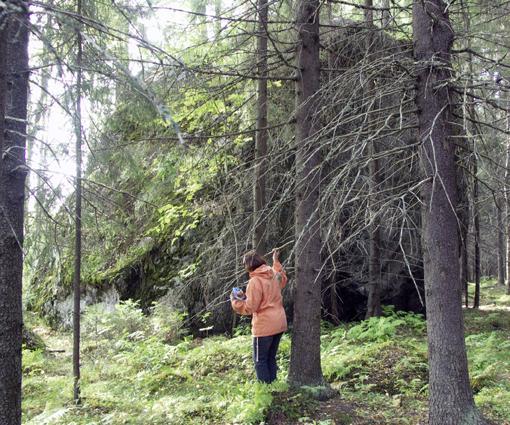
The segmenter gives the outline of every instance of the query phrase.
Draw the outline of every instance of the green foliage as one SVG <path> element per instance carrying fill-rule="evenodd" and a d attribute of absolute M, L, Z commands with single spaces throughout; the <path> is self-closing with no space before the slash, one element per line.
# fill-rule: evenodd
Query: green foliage
<path fill-rule="evenodd" d="M 186 332 L 183 325 L 187 315 L 177 311 L 163 302 L 155 302 L 151 312 L 152 324 L 154 335 L 161 339 L 164 343 L 173 343 L 179 340 Z"/>
<path fill-rule="evenodd" d="M 269 388 L 263 384 L 257 383 L 253 386 L 251 385 L 246 394 L 248 395 L 248 402 L 242 399 L 246 397 L 246 395 L 239 397 L 239 400 L 235 400 L 229 407 L 228 411 L 233 419 L 233 423 L 244 424 L 256 424 L 264 421 L 266 413 L 272 402 L 273 397 Z"/>
<path fill-rule="evenodd" d="M 377 317 L 373 317 L 367 320 L 360 322 L 360 324 L 351 327 L 347 333 L 346 337 L 355 341 L 365 342 L 386 341 L 394 337 L 399 329 L 423 332 L 426 326 L 422 315 L 403 312 L 396 312 L 391 307 L 385 307 L 384 312 L 387 316 Z"/>
<path fill-rule="evenodd" d="M 108 340 L 116 340 L 114 347 L 122 347 L 127 343 L 133 341 L 141 341 L 153 337 L 166 343 L 176 343 L 185 333 L 183 326 L 186 315 L 162 302 L 153 304 L 150 316 L 146 317 L 140 308 L 138 302 L 130 300 L 119 302 L 113 311 L 107 311 L 102 303 L 87 307 L 82 320 L 82 329 L 87 339 L 95 341 Z"/>
<path fill-rule="evenodd" d="M 45 350 L 45 345 L 43 339 L 39 335 L 28 328 L 25 323 L 23 326 L 22 340 L 23 348 L 30 350 Z"/>
<path fill-rule="evenodd" d="M 405 323 L 403 320 L 390 317 L 374 317 L 362 322 L 358 325 L 352 327 L 347 333 L 347 338 L 356 341 L 365 342 L 385 341 L 391 339 L 395 335 L 397 328 Z"/>
<path fill-rule="evenodd" d="M 44 366 L 45 360 L 44 355 L 44 351 L 39 349 L 40 350 L 23 350 L 23 368 L 22 368 L 24 376 L 34 376 L 44 374 Z"/>
<path fill-rule="evenodd" d="M 384 317 L 372 318 L 346 328 L 342 327 L 332 331 L 328 336 L 323 338 L 323 371 L 326 378 L 337 382 L 341 389 L 350 388 L 362 393 L 379 392 L 392 395 L 397 394 L 414 394 L 422 392 L 426 387 L 427 372 L 426 355 L 426 348 L 423 342 L 415 337 L 423 334 L 425 323 L 422 316 L 410 313 L 396 312 L 391 308 L 386 308 Z"/>
<path fill-rule="evenodd" d="M 182 324 L 185 317 L 168 305 L 156 304 L 149 315 L 143 315 L 136 303 L 123 303 L 115 312 L 88 309 L 84 317 L 82 360 L 82 380 L 83 404 L 77 408 L 72 403 L 71 353 L 50 353 L 42 351 L 24 351 L 24 422 L 32 424 L 88 424 L 99 423 L 122 424 L 258 424 L 264 421 L 271 423 L 372 423 L 398 425 L 421 423 L 426 417 L 427 395 L 427 353 L 423 318 L 417 315 L 386 310 L 386 317 L 335 327 L 324 324 L 321 341 L 323 373 L 331 386 L 340 392 L 341 396 L 330 401 L 317 401 L 306 391 L 292 392 L 285 383 L 290 353 L 290 338 L 286 334 L 282 339 L 279 352 L 279 380 L 269 386 L 255 383 L 251 350 L 252 340 L 243 327 L 239 336 L 229 339 L 222 336 L 194 339 L 183 334 Z M 505 328 L 494 328 L 493 324 L 509 319 L 509 311 L 467 311 L 469 365 L 477 404 L 495 423 L 503 423 L 509 417 L 510 385 L 510 346 Z M 49 348 L 69 347 L 70 334 L 44 330 L 44 338 Z"/>
<path fill-rule="evenodd" d="M 217 180 L 238 163 L 238 157 L 226 149 L 219 150 L 214 140 L 204 140 L 185 149 L 172 142 L 156 146 L 148 141 L 174 137 L 173 132 L 164 126 L 149 105 L 134 96 L 128 96 L 116 105 L 116 110 L 104 120 L 103 126 L 93 139 L 98 151 L 88 162 L 84 183 L 88 202 L 94 207 L 83 210 L 83 285 L 96 287 L 100 293 L 111 286 L 123 289 L 123 282 L 135 281 L 138 289 L 133 296 L 144 309 L 169 290 L 189 283 L 201 266 L 199 251 L 200 244 L 211 229 L 204 224 L 208 215 L 216 214 L 215 210 L 204 211 L 204 206 L 214 195 Z M 30 309 L 49 316 L 55 300 L 63 300 L 71 291 L 72 269 L 72 244 L 66 243 L 71 236 L 68 228 L 57 228 L 57 234 L 50 225 L 52 244 L 62 247 L 57 253 L 53 250 L 44 252 L 40 262 L 45 268 L 28 272 L 34 278 L 27 287 L 26 298 Z M 173 105 L 183 112 L 181 128 L 189 133 L 207 127 L 208 134 L 223 133 L 229 127 L 241 125 L 240 117 L 246 112 L 241 106 L 245 95 L 238 95 L 233 87 L 230 95 L 216 99 L 190 88 Z M 226 120 L 217 120 L 216 113 L 225 113 L 226 109 L 237 111 Z M 57 214 L 60 221 L 68 217 L 63 207 Z M 73 200 L 70 196 L 65 205 L 71 210 Z"/>
<path fill-rule="evenodd" d="M 123 337 L 117 337 L 114 342 L 107 338 L 99 341 L 96 335 L 85 334 L 82 376 L 83 407 L 68 409 L 58 409 L 58 403 L 46 403 L 46 394 L 57 393 L 57 389 L 52 387 L 43 395 L 42 381 L 39 394 L 33 391 L 37 390 L 31 381 L 30 370 L 40 370 L 44 362 L 40 351 L 25 358 L 25 368 L 30 388 L 24 407 L 28 419 L 44 421 L 59 411 L 62 415 L 52 423 L 57 424 L 85 424 L 101 420 L 105 423 L 119 424 L 143 417 L 145 422 L 130 422 L 160 424 L 205 423 L 215 424 L 220 423 L 256 424 L 263 420 L 272 400 L 272 393 L 286 390 L 286 385 L 281 381 L 269 386 L 255 382 L 251 358 L 251 338 L 243 336 L 229 340 L 223 337 L 210 338 L 199 343 L 186 339 L 176 345 L 168 345 L 154 335 L 140 340 L 133 339 L 128 331 L 123 331 Z M 70 399 L 63 396 L 61 402 Z M 126 329 L 122 324 L 117 329 Z M 131 311 L 130 316 L 138 317 Z M 59 374 L 53 369 L 51 374 Z M 73 393 L 69 387 L 69 397 Z"/>
<path fill-rule="evenodd" d="M 509 354 L 510 350 L 510 342 L 506 331 L 493 331 L 470 335 L 466 339 L 470 368 L 471 381 L 475 396 L 478 405 L 491 408 L 500 418 L 506 418 L 510 417 L 510 358 Z M 507 320 L 510 315 L 507 313 Z"/>
<path fill-rule="evenodd" d="M 87 335 L 94 338 L 117 339 L 122 339 L 126 338 L 131 339 L 140 339 L 145 335 L 147 328 L 147 323 L 142 312 L 138 306 L 137 302 L 130 300 L 126 300 L 116 305 L 115 309 L 111 312 L 107 312 L 102 304 L 98 304 L 87 307 L 82 322 L 83 331 Z"/>

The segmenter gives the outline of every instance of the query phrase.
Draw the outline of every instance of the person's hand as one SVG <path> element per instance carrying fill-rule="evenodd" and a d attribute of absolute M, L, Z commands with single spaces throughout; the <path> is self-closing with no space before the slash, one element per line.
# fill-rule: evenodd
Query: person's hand
<path fill-rule="evenodd" d="M 246 298 L 244 292 L 239 288 L 233 288 L 231 295 L 231 299 L 238 300 L 243 300 Z"/>
<path fill-rule="evenodd" d="M 272 255 L 273 263 L 277 262 L 278 260 L 279 262 L 279 255 L 280 253 L 278 249 L 274 248 L 272 251 Z"/>

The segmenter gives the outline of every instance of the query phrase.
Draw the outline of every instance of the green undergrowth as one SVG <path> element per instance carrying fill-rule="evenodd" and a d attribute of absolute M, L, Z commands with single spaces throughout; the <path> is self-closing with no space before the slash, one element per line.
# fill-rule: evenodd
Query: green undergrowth
<path fill-rule="evenodd" d="M 339 394 L 330 400 L 320 401 L 313 398 L 313 389 L 301 392 L 288 388 L 286 381 L 290 351 L 290 336 L 283 337 L 279 354 L 279 380 L 270 386 L 255 383 L 251 354 L 251 337 L 243 330 L 234 338 L 219 336 L 193 340 L 182 328 L 183 316 L 161 305 L 154 308 L 151 316 L 144 316 L 136 304 L 127 302 L 111 313 L 92 308 L 85 313 L 83 321 L 82 365 L 82 403 L 77 407 L 72 400 L 72 389 L 70 335 L 49 330 L 32 318 L 31 328 L 44 339 L 48 350 L 24 351 L 23 413 L 25 424 L 259 424 L 410 424 L 425 423 L 427 412 L 427 359 L 425 322 L 422 316 L 385 309 L 384 317 L 334 327 L 324 323 L 322 334 L 322 365 L 325 378 Z M 496 423 L 503 424 L 510 415 L 510 347 L 508 328 L 510 311 L 503 309 L 494 310 L 466 311 L 466 338 L 472 383 L 476 401 L 481 410 Z M 487 302 L 504 298 L 504 289 L 484 285 L 483 300 Z"/>

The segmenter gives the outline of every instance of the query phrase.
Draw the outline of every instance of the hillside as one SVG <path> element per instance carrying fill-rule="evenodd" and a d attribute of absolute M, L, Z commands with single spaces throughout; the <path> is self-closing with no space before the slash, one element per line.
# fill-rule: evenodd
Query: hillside
<path fill-rule="evenodd" d="M 56 424 L 331 424 L 425 424 L 427 412 L 427 369 L 425 323 L 421 316 L 387 309 L 385 317 L 334 327 L 324 324 L 322 340 L 322 361 L 324 374 L 339 395 L 325 402 L 314 399 L 314 388 L 299 393 L 289 390 L 285 382 L 291 340 L 287 334 L 282 341 L 279 357 L 280 377 L 271 387 L 255 383 L 251 357 L 251 341 L 248 326 L 241 326 L 236 337 L 217 336 L 194 339 L 178 328 L 183 319 L 159 305 L 148 318 L 131 302 L 120 305 L 115 313 L 106 313 L 97 308 L 90 309 L 85 313 L 82 376 L 83 405 L 75 407 L 72 400 L 71 334 L 51 330 L 38 321 L 34 328 L 47 344 L 47 351 L 24 351 L 24 424 Z M 496 424 L 510 424 L 510 297 L 492 281 L 484 281 L 482 289 L 482 309 L 465 311 L 467 342 L 471 378 L 477 404 Z"/>

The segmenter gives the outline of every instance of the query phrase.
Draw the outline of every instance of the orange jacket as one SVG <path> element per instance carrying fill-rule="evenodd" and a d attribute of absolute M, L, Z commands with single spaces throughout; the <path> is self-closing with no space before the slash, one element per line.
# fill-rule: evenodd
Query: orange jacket
<path fill-rule="evenodd" d="M 281 291 L 285 286 L 287 282 L 287 277 L 279 261 L 276 261 L 273 266 L 263 265 L 259 267 L 250 273 L 250 279 L 245 292 L 246 296 L 246 300 L 237 300 L 231 299 L 231 303 L 234 310 L 241 315 L 252 315 L 252 336 L 257 337 L 274 335 L 283 332 L 287 330 L 287 322 L 285 312 L 283 307 Z"/>

